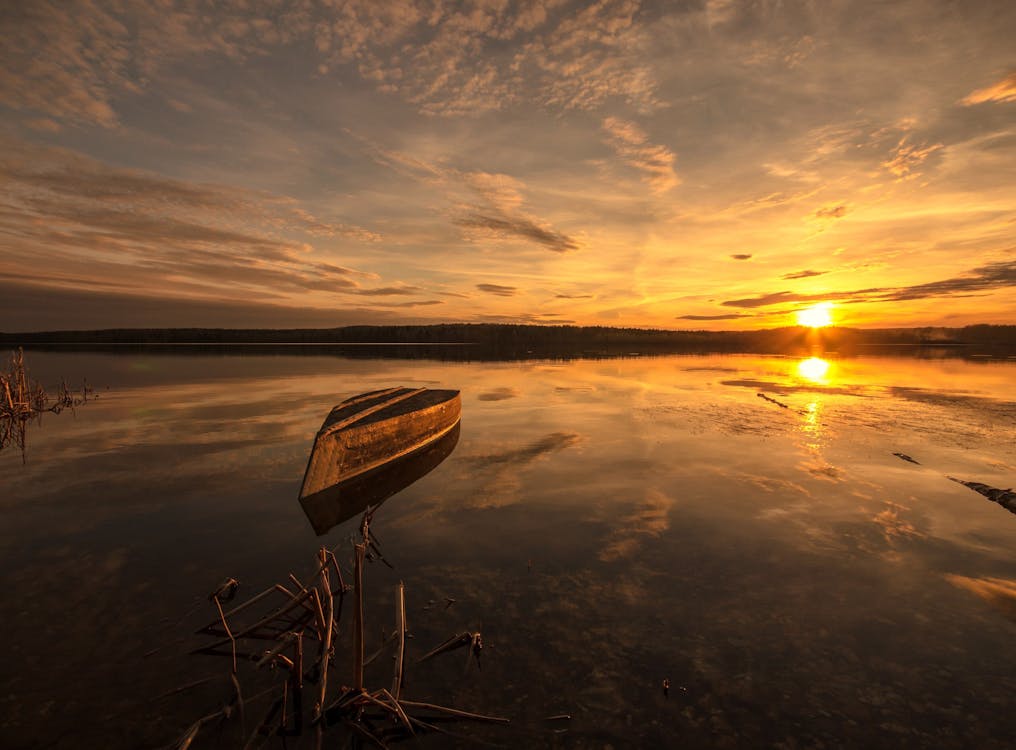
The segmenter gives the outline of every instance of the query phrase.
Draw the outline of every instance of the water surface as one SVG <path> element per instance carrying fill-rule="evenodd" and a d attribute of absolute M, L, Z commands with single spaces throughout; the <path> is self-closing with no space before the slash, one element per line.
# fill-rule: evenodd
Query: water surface
<path fill-rule="evenodd" d="M 368 634 L 392 628 L 394 585 L 404 579 L 416 657 L 457 631 L 480 628 L 486 644 L 481 672 L 454 655 L 411 668 L 406 694 L 513 717 L 512 728 L 483 735 L 506 746 L 617 747 L 1009 747 L 1016 729 L 1016 516 L 946 476 L 1007 488 L 1016 484 L 1016 362 L 876 357 L 814 360 L 746 355 L 481 363 L 304 356 L 190 356 L 129 351 L 122 354 L 28 352 L 30 373 L 46 382 L 87 377 L 101 397 L 71 414 L 48 416 L 30 432 L 26 465 L 14 451 L 0 452 L 0 601 L 7 649 L 0 675 L 0 736 L 5 747 L 159 747 L 229 695 L 212 689 L 154 701 L 163 691 L 227 668 L 225 662 L 183 654 L 199 642 L 190 633 L 215 613 L 204 597 L 225 577 L 236 576 L 248 594 L 309 567 L 317 547 L 339 545 L 356 531 L 353 519 L 318 537 L 296 499 L 311 440 L 332 405 L 355 393 L 397 385 L 459 388 L 463 399 L 461 432 L 449 458 L 378 510 L 374 526 L 395 569 L 369 566 Z M 573 719 L 551 727 L 540 719 L 563 712 Z"/>

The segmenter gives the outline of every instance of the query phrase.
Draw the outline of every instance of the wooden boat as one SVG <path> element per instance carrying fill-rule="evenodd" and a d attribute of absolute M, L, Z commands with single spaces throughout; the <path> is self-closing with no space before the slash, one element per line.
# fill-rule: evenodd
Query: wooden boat
<path fill-rule="evenodd" d="M 322 536 L 339 524 L 360 515 L 369 508 L 376 509 L 391 497 L 405 489 L 432 471 L 452 453 L 457 444 L 460 432 L 460 422 L 456 422 L 447 433 L 417 450 L 300 499 L 301 505 L 316 534 Z"/>
<path fill-rule="evenodd" d="M 300 493 L 301 502 L 337 484 L 348 480 L 398 458 L 419 450 L 446 434 L 459 422 L 461 407 L 459 390 L 414 389 L 398 387 L 365 393 L 346 400 L 333 408 L 315 437 Z"/>

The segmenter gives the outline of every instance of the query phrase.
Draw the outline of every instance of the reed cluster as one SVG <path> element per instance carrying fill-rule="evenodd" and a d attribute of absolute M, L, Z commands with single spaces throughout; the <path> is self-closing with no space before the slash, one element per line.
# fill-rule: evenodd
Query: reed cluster
<path fill-rule="evenodd" d="M 325 733 L 344 730 L 357 746 L 363 744 L 379 747 L 430 732 L 458 736 L 441 724 L 463 721 L 508 724 L 510 720 L 406 698 L 402 691 L 405 674 L 407 627 L 404 585 L 400 582 L 395 595 L 395 627 L 374 654 L 365 658 L 364 569 L 366 561 L 383 558 L 369 530 L 370 511 L 360 525 L 361 542 L 353 544 L 352 584 L 347 584 L 333 550 L 319 549 L 312 574 L 302 580 L 292 575 L 233 607 L 223 607 L 234 599 L 239 583 L 230 577 L 208 596 L 215 609 L 215 618 L 196 632 L 216 639 L 190 652 L 227 658 L 234 697 L 226 706 L 193 722 L 171 748 L 187 750 L 205 725 L 240 716 L 244 750 L 260 747 L 273 739 L 313 735 L 318 748 L 323 746 Z M 349 643 L 351 672 L 344 678 L 338 676 L 337 651 L 341 639 L 340 620 L 348 597 L 353 633 Z M 239 666 L 254 670 L 268 670 L 277 676 L 274 686 L 244 699 Z M 393 668 L 390 684 L 367 686 L 363 668 L 385 652 L 391 652 Z M 477 650 L 483 646 L 478 632 L 465 639 L 457 635 L 417 661 L 423 661 L 463 644 Z M 268 701 L 268 708 L 249 732 L 245 722 L 246 707 L 259 700 Z M 202 680 L 170 692 L 179 693 L 210 681 Z"/>
<path fill-rule="evenodd" d="M 73 409 L 93 397 L 93 391 L 85 382 L 79 392 L 72 392 L 64 380 L 55 394 L 50 395 L 42 384 L 31 380 L 26 371 L 23 349 L 19 349 L 11 353 L 7 371 L 0 371 L 0 450 L 12 444 L 19 448 L 25 461 L 25 440 L 28 422 L 40 419 L 45 412 L 59 413 L 68 408 Z"/>

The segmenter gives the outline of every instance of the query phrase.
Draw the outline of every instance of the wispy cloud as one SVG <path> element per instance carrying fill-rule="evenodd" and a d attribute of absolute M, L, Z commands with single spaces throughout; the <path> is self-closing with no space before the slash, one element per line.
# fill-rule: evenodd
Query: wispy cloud
<path fill-rule="evenodd" d="M 434 189 L 441 189 L 450 205 L 453 224 L 470 232 L 467 236 L 487 240 L 527 240 L 552 251 L 562 253 L 579 249 L 580 245 L 577 239 L 555 228 L 548 222 L 535 216 L 527 206 L 525 196 L 526 186 L 522 181 L 507 174 L 474 170 L 463 170 L 382 148 L 365 138 L 361 138 L 376 161 Z"/>
<path fill-rule="evenodd" d="M 560 0 L 447 4 L 419 0 L 398 3 L 352 0 L 339 4 L 317 0 L 278 6 L 240 3 L 197 7 L 189 3 L 155 4 L 132 0 L 112 5 L 76 0 L 62 3 L 39 0 L 5 15 L 0 27 L 9 64 L 0 69 L 0 101 L 13 108 L 45 113 L 58 119 L 115 127 L 120 120 L 114 106 L 119 95 L 142 93 L 154 75 L 176 63 L 204 55 L 217 55 L 236 63 L 300 43 L 316 60 L 316 74 L 323 77 L 352 72 L 384 94 L 398 95 L 425 113 L 447 116 L 470 115 L 502 109 L 526 97 L 552 109 L 590 109 L 615 96 L 643 109 L 656 105 L 653 69 L 639 54 L 640 30 L 635 22 L 640 3 L 629 0 L 601 0 L 577 8 Z M 173 98 L 169 105 L 183 112 L 188 105 Z"/>
<path fill-rule="evenodd" d="M 608 136 L 608 142 L 622 160 L 627 164 L 642 173 L 642 178 L 655 193 L 663 193 L 681 183 L 675 171 L 676 154 L 664 146 L 650 143 L 647 134 L 634 123 L 615 117 L 607 117 L 601 125 Z"/>
<path fill-rule="evenodd" d="M 823 275 L 829 272 L 826 271 L 804 270 L 785 274 L 780 278 L 788 280 L 807 278 Z"/>
<path fill-rule="evenodd" d="M 397 286 L 357 289 L 356 294 L 371 296 L 384 296 L 411 295 L 420 291 L 420 287 L 409 285 Z"/>
<path fill-rule="evenodd" d="M 885 290 L 882 294 L 882 299 L 896 301 L 910 300 L 971 293 L 1003 288 L 1016 287 L 1016 261 L 1001 261 L 974 268 L 965 275 L 937 281 Z"/>
<path fill-rule="evenodd" d="M 729 320 L 754 317 L 754 315 L 733 313 L 723 314 L 705 315 L 689 314 L 676 316 L 676 319 L 692 320 L 697 321 L 706 321 Z"/>
<path fill-rule="evenodd" d="M 407 285 L 361 290 L 361 281 L 378 276 L 334 261 L 334 256 L 317 251 L 313 243 L 323 234 L 352 241 L 375 242 L 379 235 L 352 224 L 324 221 L 295 206 L 289 197 L 206 183 L 185 182 L 141 171 L 116 168 L 61 149 L 33 147 L 16 141 L 5 142 L 7 157 L 0 168 L 6 195 L 0 207 L 0 232 L 17 243 L 0 263 L 0 273 L 19 269 L 31 278 L 48 279 L 52 274 L 29 259 L 41 252 L 83 285 L 90 279 L 111 289 L 116 280 L 126 280 L 144 293 L 159 289 L 170 295 L 203 293 L 220 298 L 248 299 L 254 290 L 261 299 L 282 299 L 308 292 L 408 293 Z"/>
<path fill-rule="evenodd" d="M 815 217 L 821 219 L 836 219 L 841 218 L 848 213 L 848 207 L 843 204 L 825 206 L 815 211 Z"/>
<path fill-rule="evenodd" d="M 75 283 L 73 288 L 51 284 L 11 283 L 0 277 L 0 316 L 5 330 L 31 331 L 40 330 L 93 329 L 128 324 L 133 327 L 201 327 L 210 325 L 239 328 L 328 327 L 361 323 L 365 320 L 381 323 L 392 323 L 406 320 L 405 312 L 374 306 L 335 306 L 316 308 L 301 304 L 280 304 L 278 299 L 220 300 L 147 290 L 143 293 L 85 289 Z M 31 309 L 32 315 L 27 318 L 22 313 Z"/>
<path fill-rule="evenodd" d="M 1009 102 L 1016 101 L 1016 70 L 993 85 L 974 91 L 960 101 L 967 106 L 991 102 Z"/>
<path fill-rule="evenodd" d="M 376 302 L 371 306 L 374 308 L 385 308 L 392 309 L 397 308 L 402 309 L 422 307 L 429 307 L 447 304 L 442 300 L 419 300 L 417 301 L 409 301 L 394 303 L 380 303 Z"/>
<path fill-rule="evenodd" d="M 943 297 L 981 292 L 1016 287 L 1016 261 L 1000 261 L 975 268 L 963 275 L 938 281 L 900 287 L 880 287 L 846 291 L 832 291 L 824 293 L 798 293 L 787 291 L 775 292 L 754 297 L 722 302 L 726 307 L 755 308 L 796 302 L 820 300 L 877 301 L 901 301 Z"/>
<path fill-rule="evenodd" d="M 518 291 L 517 287 L 486 283 L 480 283 L 475 285 L 477 289 L 483 292 L 495 295 L 508 297 L 516 295 Z"/>
<path fill-rule="evenodd" d="M 5 65 L 0 68 L 0 101 L 12 109 L 43 113 L 61 121 L 112 128 L 121 122 L 114 106 L 119 97 L 143 94 L 153 76 L 172 64 L 204 55 L 220 55 L 235 62 L 265 53 L 265 49 L 288 43 L 312 33 L 312 19 L 306 8 L 290 7 L 270 16 L 266 10 L 260 13 L 239 5 L 202 8 L 183 3 L 155 4 L 134 0 L 114 4 L 72 0 L 65 2 L 38 0 L 1 16 L 0 27 Z"/>
<path fill-rule="evenodd" d="M 591 109 L 613 95 L 644 108 L 655 104 L 655 85 L 650 66 L 628 51 L 637 44 L 635 17 L 639 4 L 630 0 L 606 0 L 577 7 L 559 0 L 548 2 L 530 0 L 514 3 L 467 3 L 435 6 L 421 1 L 390 5 L 369 0 L 348 1 L 315 28 L 315 46 L 322 59 L 321 75 L 352 65 L 382 92 L 400 95 L 426 113 L 446 116 L 471 115 L 498 110 L 525 98 L 549 108 Z"/>
<path fill-rule="evenodd" d="M 473 213 L 454 220 L 459 226 L 482 230 L 495 238 L 506 238 L 517 237 L 533 241 L 552 251 L 561 253 L 577 249 L 579 244 L 572 238 L 548 227 L 537 224 L 534 220 L 522 217 L 512 217 L 504 215 L 490 215 L 479 213 Z"/>
<path fill-rule="evenodd" d="M 917 145 L 908 143 L 908 137 L 903 137 L 896 146 L 890 158 L 882 163 L 883 167 L 898 178 L 905 178 L 912 175 L 925 161 L 933 153 L 943 148 L 943 143 Z"/>

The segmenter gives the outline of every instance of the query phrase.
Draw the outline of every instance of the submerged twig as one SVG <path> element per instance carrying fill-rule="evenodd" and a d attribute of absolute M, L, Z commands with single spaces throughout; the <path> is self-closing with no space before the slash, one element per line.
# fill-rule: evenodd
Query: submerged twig
<path fill-rule="evenodd" d="M 212 594 L 212 598 L 217 607 L 222 624 L 232 646 L 233 660 L 233 673 L 237 672 L 236 644 L 236 640 L 230 629 L 219 600 L 218 593 L 216 592 Z"/>
<path fill-rule="evenodd" d="M 418 659 L 416 663 L 421 663 L 440 655 L 474 643 L 474 639 L 479 636 L 479 633 L 465 631 L 449 638 Z"/>
<path fill-rule="evenodd" d="M 510 719 L 506 718 L 474 713 L 452 708 L 424 702 L 401 700 L 400 702 L 403 707 L 417 708 L 433 712 L 470 720 L 481 722 L 501 724 L 505 725 L 510 724 Z"/>
<path fill-rule="evenodd" d="M 397 630 L 397 649 L 395 670 L 391 692 L 397 702 L 400 695 L 403 679 L 403 673 L 405 646 L 406 624 L 405 591 L 404 583 L 400 581 L 398 591 L 396 606 Z"/>
<path fill-rule="evenodd" d="M 790 407 L 786 404 L 774 398 L 768 396 L 763 393 L 759 392 L 757 396 L 768 402 L 772 403 L 783 409 L 789 409 Z"/>
<path fill-rule="evenodd" d="M 357 690 L 363 690 L 364 645 L 363 620 L 363 567 L 365 552 L 365 544 L 356 544 L 355 548 L 354 569 L 354 623 L 353 628 L 354 654 L 354 684 Z"/>
<path fill-rule="evenodd" d="M 320 665 L 319 698 L 315 708 L 314 720 L 318 721 L 325 705 L 327 691 L 328 667 L 331 656 L 334 608 L 334 601 L 331 591 L 327 568 L 327 552 L 323 549 L 319 552 L 320 570 L 320 595 L 324 601 L 324 621 L 325 625 L 321 642 Z"/>
<path fill-rule="evenodd" d="M 910 456 L 901 452 L 893 452 L 892 456 L 893 455 L 899 458 L 904 461 L 918 465 L 921 463 Z"/>

